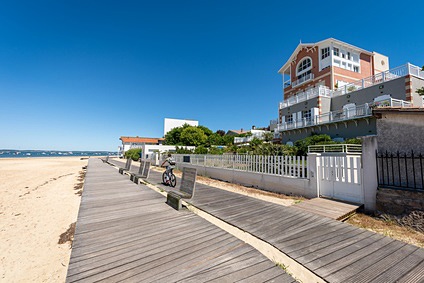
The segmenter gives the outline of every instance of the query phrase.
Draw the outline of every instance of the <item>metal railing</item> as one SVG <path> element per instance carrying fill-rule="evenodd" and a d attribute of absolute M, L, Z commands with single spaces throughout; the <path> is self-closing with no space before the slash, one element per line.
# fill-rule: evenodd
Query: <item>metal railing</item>
<path fill-rule="evenodd" d="M 407 64 L 400 66 L 378 74 L 368 77 L 340 87 L 336 90 L 331 90 L 327 88 L 324 93 L 316 93 L 313 89 L 306 91 L 294 96 L 279 104 L 279 110 L 289 106 L 309 99 L 315 97 L 319 95 L 330 97 L 343 95 L 352 92 L 362 89 L 366 88 L 385 82 L 409 75 L 424 79 L 424 71 L 422 71 L 420 67 L 407 63 Z M 305 94 L 309 91 L 315 92 L 312 94 Z M 294 83 L 292 87 L 296 86 Z"/>
<path fill-rule="evenodd" d="M 424 73 L 421 68 L 408 63 L 406 64 L 377 74 L 354 82 L 343 86 L 332 92 L 332 96 L 337 96 L 346 94 L 355 91 L 366 88 L 385 82 L 409 75 L 412 75 L 424 79 Z"/>
<path fill-rule="evenodd" d="M 343 109 L 329 112 L 312 117 L 304 118 L 280 124 L 278 124 L 277 131 L 282 131 L 306 127 L 325 124 L 336 122 L 351 120 L 361 118 L 368 117 L 372 115 L 372 108 L 379 107 L 412 107 L 413 105 L 409 102 L 397 99 L 390 98 L 385 100 L 375 102 Z"/>
<path fill-rule="evenodd" d="M 272 156 L 250 155 L 195 155 L 175 154 L 174 157 L 177 164 L 182 164 L 186 163 L 194 165 L 216 168 L 249 172 L 266 174 L 289 177 L 302 178 L 307 178 L 307 160 L 305 156 Z"/>
<path fill-rule="evenodd" d="M 320 86 L 313 88 L 300 93 L 294 96 L 289 98 L 285 101 L 284 102 L 280 102 L 280 109 L 282 109 L 291 105 L 293 105 L 306 100 L 319 96 L 325 96 L 330 97 L 331 95 L 331 91 L 328 87 L 324 86 Z"/>
<path fill-rule="evenodd" d="M 411 189 L 419 191 L 424 191 L 424 169 L 423 165 L 424 161 L 423 154 L 414 154 L 414 152 L 408 153 L 399 153 L 399 151 L 395 153 L 385 151 L 387 152 L 376 152 L 377 164 L 377 177 L 379 186 L 402 189 Z"/>
<path fill-rule="evenodd" d="M 278 125 L 278 130 L 281 131 L 299 128 L 330 123 L 340 121 L 355 119 L 357 118 L 371 116 L 372 111 L 369 104 L 365 104 L 359 106 L 341 110 L 334 111 L 326 113 L 309 118 L 304 118 L 290 122 L 283 123 Z"/>
<path fill-rule="evenodd" d="M 292 87 L 295 87 L 304 83 L 308 81 L 313 79 L 314 78 L 314 74 L 313 73 L 309 73 L 311 74 L 308 74 L 295 81 L 292 82 Z"/>
<path fill-rule="evenodd" d="M 308 152 L 311 153 L 358 153 L 362 153 L 362 145 L 356 144 L 331 144 L 329 145 L 314 145 L 308 146 Z"/>

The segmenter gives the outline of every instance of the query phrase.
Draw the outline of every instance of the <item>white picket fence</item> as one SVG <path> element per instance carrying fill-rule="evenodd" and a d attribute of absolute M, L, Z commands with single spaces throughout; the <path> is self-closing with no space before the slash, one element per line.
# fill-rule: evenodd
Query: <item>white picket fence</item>
<path fill-rule="evenodd" d="M 242 171 L 289 177 L 302 178 L 307 178 L 307 174 L 308 170 L 307 165 L 307 158 L 304 156 L 272 156 L 250 155 L 205 155 L 183 154 L 175 154 L 173 156 L 178 164 L 189 164 L 208 167 Z"/>

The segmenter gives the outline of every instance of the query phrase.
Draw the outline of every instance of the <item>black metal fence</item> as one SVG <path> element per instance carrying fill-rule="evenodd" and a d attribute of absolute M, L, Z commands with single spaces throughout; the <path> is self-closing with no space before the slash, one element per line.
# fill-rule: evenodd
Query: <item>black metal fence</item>
<path fill-rule="evenodd" d="M 388 152 L 387 151 L 382 153 L 376 151 L 377 165 L 377 177 L 379 186 L 386 186 L 395 188 L 419 190 L 420 191 L 424 190 L 424 169 L 423 167 L 424 159 L 422 154 L 414 154 L 413 150 L 410 153 Z"/>

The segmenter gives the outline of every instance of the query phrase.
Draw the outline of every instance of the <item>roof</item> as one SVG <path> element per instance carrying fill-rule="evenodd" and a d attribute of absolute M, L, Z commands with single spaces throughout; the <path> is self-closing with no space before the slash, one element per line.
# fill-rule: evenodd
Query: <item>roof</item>
<path fill-rule="evenodd" d="M 343 46 L 347 48 L 353 49 L 365 54 L 372 55 L 373 53 L 369 51 L 363 49 L 352 45 L 333 38 L 330 38 L 323 40 L 316 43 L 300 43 L 296 48 L 284 65 L 279 69 L 278 73 L 282 73 L 293 60 L 300 50 L 304 48 L 304 47 L 315 46 L 321 45 L 327 43 L 335 43 L 339 45 Z"/>
<path fill-rule="evenodd" d="M 227 135 L 238 135 L 243 134 L 248 132 L 250 131 L 246 131 L 242 129 L 240 130 L 228 130 L 226 134 Z"/>
<path fill-rule="evenodd" d="M 121 136 L 120 139 L 123 143 L 141 143 L 139 144 L 146 143 L 152 143 L 156 144 L 160 141 L 164 141 L 166 139 L 162 138 L 157 138 L 139 137 L 125 137 Z"/>

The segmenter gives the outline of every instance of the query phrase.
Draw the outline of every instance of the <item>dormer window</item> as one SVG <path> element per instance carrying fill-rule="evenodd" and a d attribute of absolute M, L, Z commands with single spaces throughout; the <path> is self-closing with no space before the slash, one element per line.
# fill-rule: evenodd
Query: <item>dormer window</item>
<path fill-rule="evenodd" d="M 308 57 L 304 59 L 298 64 L 297 71 L 297 75 L 298 77 L 305 74 L 310 73 L 312 68 L 312 62 L 311 58 Z"/>

